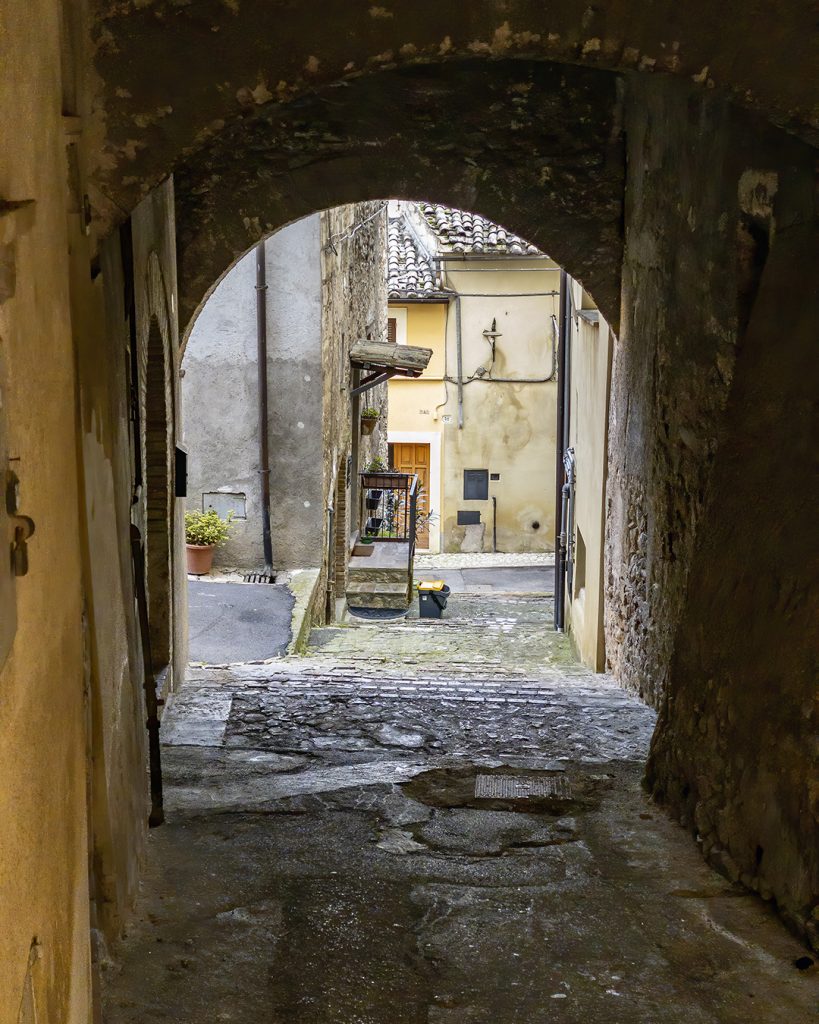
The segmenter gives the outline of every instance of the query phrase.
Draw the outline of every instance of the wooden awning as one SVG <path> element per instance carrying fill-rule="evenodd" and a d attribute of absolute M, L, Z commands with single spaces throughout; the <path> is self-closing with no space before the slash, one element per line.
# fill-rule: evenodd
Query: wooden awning
<path fill-rule="evenodd" d="M 418 378 L 426 368 L 432 356 L 432 349 L 395 343 L 358 340 L 352 347 L 350 353 L 350 363 L 354 368 L 371 371 L 353 391 L 351 395 L 358 395 L 395 376 Z"/>

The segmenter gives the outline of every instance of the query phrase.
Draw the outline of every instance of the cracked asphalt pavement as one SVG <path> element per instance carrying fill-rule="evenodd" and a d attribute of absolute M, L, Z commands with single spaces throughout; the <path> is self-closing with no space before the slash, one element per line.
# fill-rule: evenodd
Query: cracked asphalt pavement
<path fill-rule="evenodd" d="M 259 1024 L 733 1024 L 814 1020 L 816 970 L 800 971 L 793 964 L 805 953 L 761 900 L 729 884 L 705 865 L 692 838 L 646 798 L 640 784 L 655 714 L 605 676 L 593 675 L 576 663 L 566 638 L 549 630 L 550 606 L 541 598 L 458 595 L 452 597 L 449 621 L 406 620 L 316 631 L 307 657 L 194 672 L 166 710 L 163 729 L 167 824 L 150 835 L 149 859 L 136 916 L 120 946 L 105 959 L 106 1024 L 225 1021 Z"/>

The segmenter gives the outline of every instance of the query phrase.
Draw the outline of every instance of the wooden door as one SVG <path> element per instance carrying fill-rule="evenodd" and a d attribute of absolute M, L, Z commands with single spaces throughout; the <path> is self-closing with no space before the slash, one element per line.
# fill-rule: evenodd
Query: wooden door
<path fill-rule="evenodd" d="M 430 487 L 430 443 L 395 443 L 393 447 L 393 468 L 397 471 L 403 473 L 413 473 L 418 476 L 420 489 L 417 507 L 418 513 L 427 513 L 429 509 Z M 416 543 L 418 548 L 429 548 L 429 528 L 428 523 L 424 528 L 418 530 Z"/>

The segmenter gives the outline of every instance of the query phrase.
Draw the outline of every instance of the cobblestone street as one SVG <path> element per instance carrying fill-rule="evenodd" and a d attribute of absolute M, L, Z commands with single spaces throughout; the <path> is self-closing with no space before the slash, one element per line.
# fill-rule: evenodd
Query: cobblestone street
<path fill-rule="evenodd" d="M 645 797 L 639 784 L 655 714 L 607 678 L 578 666 L 566 638 L 551 631 L 551 604 L 542 598 L 454 594 L 445 619 L 366 623 L 314 631 L 307 656 L 260 664 L 195 669 L 163 719 L 167 825 L 153 832 L 138 918 L 106 974 L 108 1024 L 225 1021 L 283 1024 L 665 1024 L 737 1024 L 812 1020 L 815 980 L 793 966 L 803 951 L 761 901 L 733 887 L 704 864 L 691 837 Z"/>

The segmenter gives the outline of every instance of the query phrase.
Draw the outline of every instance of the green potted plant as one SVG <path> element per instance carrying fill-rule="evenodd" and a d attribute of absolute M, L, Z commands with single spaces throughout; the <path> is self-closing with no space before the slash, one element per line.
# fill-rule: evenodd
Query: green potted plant
<path fill-rule="evenodd" d="M 200 576 L 209 573 L 212 567 L 215 548 L 224 544 L 232 528 L 233 512 L 228 513 L 227 518 L 223 520 L 214 509 L 210 508 L 203 512 L 194 510 L 185 512 L 185 530 L 187 569 L 189 574 Z"/>
<path fill-rule="evenodd" d="M 372 555 L 374 548 L 374 542 L 372 537 L 360 536 L 353 547 L 352 555 L 355 557 L 368 557 Z"/>
<path fill-rule="evenodd" d="M 378 409 L 373 407 L 368 407 L 363 409 L 360 415 L 361 431 L 362 435 L 369 435 L 373 433 L 380 414 Z"/>
<path fill-rule="evenodd" d="M 361 483 L 362 487 L 368 490 L 367 497 L 380 500 L 382 493 L 381 489 L 384 484 L 384 480 L 379 478 L 384 474 L 390 472 L 383 458 L 379 456 L 374 456 L 366 465 L 360 474 Z"/>

